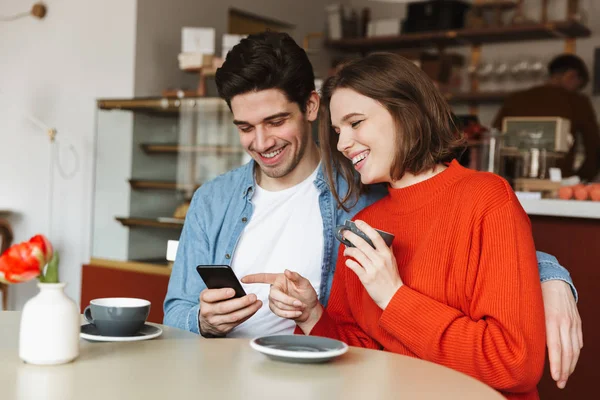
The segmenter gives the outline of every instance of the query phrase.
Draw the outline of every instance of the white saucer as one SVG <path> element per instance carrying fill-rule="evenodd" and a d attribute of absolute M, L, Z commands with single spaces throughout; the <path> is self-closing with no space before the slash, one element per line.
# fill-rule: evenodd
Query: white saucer
<path fill-rule="evenodd" d="M 295 335 L 275 335 L 256 338 L 249 342 L 252 348 L 262 353 L 275 360 L 297 363 L 320 363 L 329 361 L 336 357 L 340 356 L 348 351 L 348 345 L 338 340 L 315 336 Z"/>
<path fill-rule="evenodd" d="M 117 337 L 109 336 L 104 336 L 99 333 L 94 325 L 89 324 L 85 324 L 80 327 L 80 337 L 87 340 L 97 342 L 123 342 L 147 340 L 155 338 L 162 334 L 162 328 L 146 323 L 139 332 L 132 336 L 121 336 Z"/>

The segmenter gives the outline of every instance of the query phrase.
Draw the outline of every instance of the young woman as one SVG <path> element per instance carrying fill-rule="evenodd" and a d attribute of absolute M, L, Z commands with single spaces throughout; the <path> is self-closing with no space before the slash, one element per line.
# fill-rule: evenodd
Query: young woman
<path fill-rule="evenodd" d="M 368 235 L 376 248 L 348 230 L 344 235 L 355 247 L 341 247 L 327 309 L 319 305 L 316 294 L 308 280 L 288 270 L 271 287 L 270 308 L 276 315 L 296 320 L 299 333 L 337 338 L 351 345 L 385 350 L 438 363 L 470 375 L 496 389 L 509 398 L 538 399 L 536 386 L 542 374 L 545 348 L 544 312 L 533 239 L 528 218 L 507 182 L 497 175 L 469 170 L 459 165 L 452 155 L 462 143 L 453 125 L 449 106 L 427 76 L 410 61 L 394 54 L 374 54 L 344 65 L 323 86 L 320 139 L 322 158 L 329 181 L 337 170 L 352 184 L 347 194 L 334 193 L 341 207 L 350 205 L 365 186 L 381 183 L 389 184 L 389 195 L 355 216 L 356 226 Z M 395 234 L 392 246 L 388 247 L 374 228 Z"/>

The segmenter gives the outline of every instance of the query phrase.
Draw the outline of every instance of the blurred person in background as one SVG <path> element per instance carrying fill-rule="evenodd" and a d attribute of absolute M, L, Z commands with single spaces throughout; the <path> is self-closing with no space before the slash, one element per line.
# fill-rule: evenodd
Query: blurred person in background
<path fill-rule="evenodd" d="M 561 117 L 569 120 L 574 141 L 568 153 L 559 160 L 558 166 L 561 170 L 564 178 L 576 175 L 582 180 L 591 181 L 598 175 L 600 162 L 600 132 L 595 111 L 589 98 L 580 92 L 589 83 L 589 72 L 583 60 L 576 55 L 564 54 L 556 57 L 548 64 L 549 79 L 544 84 L 514 93 L 507 98 L 494 120 L 492 125 L 498 129 L 502 128 L 503 117 L 541 117 L 546 116 Z M 577 149 L 581 144 L 584 150 L 585 159 L 579 168 L 575 168 L 575 158 Z"/>

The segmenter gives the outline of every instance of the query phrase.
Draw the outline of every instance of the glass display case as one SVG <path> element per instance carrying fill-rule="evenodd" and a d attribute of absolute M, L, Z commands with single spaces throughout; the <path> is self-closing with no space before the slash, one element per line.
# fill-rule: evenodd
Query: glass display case
<path fill-rule="evenodd" d="M 249 158 L 241 146 L 231 113 L 225 102 L 218 98 L 145 98 L 141 99 L 106 99 L 97 101 L 95 174 L 93 197 L 92 260 L 108 260 L 167 265 L 166 252 L 168 239 L 178 241 L 189 202 L 196 189 L 205 182 L 246 162 Z"/>

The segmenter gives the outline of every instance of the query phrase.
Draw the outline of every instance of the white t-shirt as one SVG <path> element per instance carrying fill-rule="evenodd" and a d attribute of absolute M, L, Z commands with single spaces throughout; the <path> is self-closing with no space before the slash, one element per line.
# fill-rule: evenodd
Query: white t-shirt
<path fill-rule="evenodd" d="M 253 213 L 242 233 L 235 249 L 231 266 L 238 278 L 250 274 L 263 272 L 272 273 L 280 273 L 287 269 L 297 272 L 309 280 L 318 294 L 321 282 L 323 247 L 323 224 L 319 204 L 319 193 L 314 184 L 318 168 L 301 183 L 290 188 L 275 192 L 266 191 L 257 185 L 251 201 L 254 207 Z M 270 284 L 242 284 L 247 294 L 254 293 L 263 303 L 261 309 L 248 320 L 234 328 L 227 337 L 246 337 L 250 338 L 265 335 L 292 334 L 295 328 L 295 321 L 278 317 L 269 309 L 268 300 Z"/>

